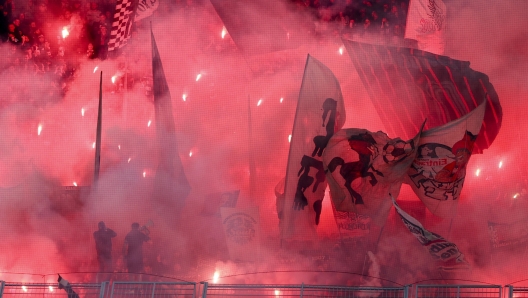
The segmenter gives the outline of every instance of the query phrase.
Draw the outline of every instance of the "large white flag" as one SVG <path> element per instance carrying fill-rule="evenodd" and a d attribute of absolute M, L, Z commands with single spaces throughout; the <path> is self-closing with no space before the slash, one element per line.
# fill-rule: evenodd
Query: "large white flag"
<path fill-rule="evenodd" d="M 423 132 L 418 147 L 417 155 L 408 172 L 406 181 L 429 210 L 434 214 L 441 217 L 452 217 L 456 210 L 456 205 L 465 179 L 467 164 L 472 153 L 474 144 L 481 127 L 486 107 L 485 102 L 467 115 L 441 126 Z"/>
<path fill-rule="evenodd" d="M 437 54 L 444 55 L 445 43 L 446 15 L 446 7 L 442 0 L 410 0 L 408 14 L 405 33 L 405 38 L 417 40 L 419 48 L 426 51 Z"/>
<path fill-rule="evenodd" d="M 318 223 L 327 184 L 322 161 L 322 154 L 333 134 L 342 127 L 345 121 L 345 110 L 340 85 L 333 73 L 322 63 L 308 55 L 298 101 L 291 142 L 285 184 L 284 198 L 282 202 L 283 206 L 277 206 L 282 211 L 280 223 L 281 238 L 289 238 L 293 237 L 308 238 L 315 236 L 315 227 Z"/>
<path fill-rule="evenodd" d="M 414 160 L 421 130 L 414 138 L 408 141 L 404 141 L 399 138 L 391 139 L 383 131 L 371 132 L 364 129 L 350 128 L 340 130 L 331 138 L 323 155 L 323 163 L 330 188 L 331 198 L 337 211 L 344 211 L 367 215 L 372 218 L 373 222 L 379 226 L 383 225 L 391 207 L 389 192 L 397 197 L 409 167 Z"/>
<path fill-rule="evenodd" d="M 240 208 L 229 208 L 221 207 L 220 211 L 222 219 L 222 223 L 230 256 L 233 261 L 258 261 L 260 242 L 260 228 L 259 211 L 258 207 Z"/>

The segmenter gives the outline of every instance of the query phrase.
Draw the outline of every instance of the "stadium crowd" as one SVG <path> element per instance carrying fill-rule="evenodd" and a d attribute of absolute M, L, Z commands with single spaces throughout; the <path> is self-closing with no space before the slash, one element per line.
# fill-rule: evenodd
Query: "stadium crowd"
<path fill-rule="evenodd" d="M 83 0 L 29 0 L 15 3 L 14 0 L 0 0 L 0 37 L 4 54 L 0 57 L 0 62 L 9 72 L 22 71 L 35 74 L 50 74 L 56 78 L 54 81 L 58 92 L 64 94 L 80 62 L 86 59 L 99 59 L 104 60 L 108 58 L 108 44 L 115 5 L 115 0 L 97 0 L 97 2 L 87 2 Z M 350 39 L 358 37 L 373 36 L 384 38 L 386 42 L 402 44 L 405 27 L 408 0 L 291 0 L 299 10 L 307 10 L 316 16 L 311 32 L 317 35 L 338 34 Z M 203 0 L 172 0 L 165 4 L 169 8 L 158 13 L 167 13 L 179 9 L 194 10 Z"/>

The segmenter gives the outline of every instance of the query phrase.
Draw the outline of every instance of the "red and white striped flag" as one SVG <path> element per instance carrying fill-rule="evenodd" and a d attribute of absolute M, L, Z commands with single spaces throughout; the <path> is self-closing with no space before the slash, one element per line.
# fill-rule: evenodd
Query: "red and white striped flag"
<path fill-rule="evenodd" d="M 116 7 L 112 24 L 112 28 L 110 34 L 110 39 L 108 45 L 108 51 L 112 51 L 120 48 L 126 45 L 127 41 L 130 37 L 133 20 L 133 14 L 135 10 L 136 6 L 135 2 L 132 0 L 117 0 Z"/>
<path fill-rule="evenodd" d="M 475 144 L 473 153 L 481 153 L 490 146 L 496 137 L 500 129 L 502 121 L 502 110 L 497 93 L 486 75 L 470 68 L 470 63 L 466 61 L 461 61 L 419 50 L 361 43 L 343 40 L 344 44 L 365 87 L 374 105 L 390 136 L 397 136 L 403 139 L 410 139 L 417 133 L 422 123 L 427 119 L 425 130 L 442 125 L 455 120 L 469 113 L 483 102 L 487 102 L 483 124 Z"/>

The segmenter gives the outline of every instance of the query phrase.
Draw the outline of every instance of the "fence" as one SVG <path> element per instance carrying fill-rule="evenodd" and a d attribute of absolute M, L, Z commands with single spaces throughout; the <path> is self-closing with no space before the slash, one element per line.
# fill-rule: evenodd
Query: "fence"
<path fill-rule="evenodd" d="M 14 283 L 0 281 L 0 298 L 30 298 L 34 297 L 51 298 L 74 298 L 77 293 L 80 298 L 153 298 L 176 297 L 202 298 L 233 297 L 251 297 L 255 298 L 262 297 L 287 298 L 302 297 L 352 297 L 407 298 L 472 298 L 483 297 L 506 298 L 528 298 L 528 287 L 516 287 L 508 285 L 503 293 L 501 286 L 495 285 L 415 285 L 413 291 L 410 291 L 411 286 L 395 287 L 358 287 L 315 285 L 255 285 L 233 284 L 210 284 L 206 282 L 202 283 L 199 290 L 196 283 L 188 282 L 132 282 L 72 283 L 71 287 L 76 293 L 69 293 L 57 287 L 58 283 Z"/>
<path fill-rule="evenodd" d="M 202 298 L 211 297 L 274 297 L 278 298 L 289 297 L 366 297 L 393 298 L 408 298 L 408 287 L 357 287 L 335 286 L 305 285 L 306 284 L 296 285 L 252 285 L 214 284 L 204 283 L 202 294 Z"/>
<path fill-rule="evenodd" d="M 502 298 L 502 287 L 498 285 L 427 285 L 416 285 L 414 298 L 463 298 L 486 297 L 491 297 Z"/>

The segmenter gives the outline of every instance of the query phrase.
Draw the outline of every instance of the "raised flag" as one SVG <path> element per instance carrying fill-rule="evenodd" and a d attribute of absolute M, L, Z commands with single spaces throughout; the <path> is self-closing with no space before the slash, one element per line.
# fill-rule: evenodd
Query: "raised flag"
<path fill-rule="evenodd" d="M 473 151 L 473 147 L 481 127 L 486 107 L 485 102 L 474 110 L 461 118 L 430 130 L 423 132 L 418 146 L 417 155 L 408 172 L 406 181 L 421 200 L 432 213 L 443 218 L 452 217 L 456 212 L 456 208 L 465 178 L 467 164 Z"/>
<path fill-rule="evenodd" d="M 419 50 L 373 45 L 349 41 L 343 41 L 358 73 L 389 135 L 409 139 L 417 132 L 421 123 L 426 119 L 425 130 L 448 123 L 459 118 L 475 109 L 483 101 L 487 102 L 486 110 L 482 127 L 474 147 L 474 153 L 480 153 L 491 145 L 500 130 L 502 119 L 502 109 L 497 95 L 493 86 L 489 81 L 487 76 L 470 68 L 469 62 L 461 61 Z"/>
<path fill-rule="evenodd" d="M 127 41 L 130 37 L 132 24 L 134 19 L 134 12 L 136 8 L 137 4 L 137 0 L 117 0 L 110 34 L 110 38 L 108 44 L 108 51 L 112 51 L 120 48 L 126 45 Z"/>
<path fill-rule="evenodd" d="M 350 128 L 340 130 L 332 136 L 323 154 L 323 164 L 330 189 L 331 198 L 336 210 L 356 213 L 369 216 L 379 226 L 383 225 L 391 207 L 389 193 L 398 194 L 409 167 L 414 159 L 420 134 L 408 141 L 404 141 L 398 138 L 392 140 L 384 133 L 380 131 L 374 133 L 363 129 Z"/>
<path fill-rule="evenodd" d="M 464 256 L 457 247 L 456 244 L 448 241 L 440 235 L 431 232 L 424 228 L 421 223 L 400 208 L 392 196 L 391 198 L 393 205 L 400 216 L 403 222 L 408 229 L 427 250 L 432 257 L 437 261 L 438 267 L 440 269 L 448 271 L 457 270 L 466 270 L 470 268 L 469 264 L 465 261 Z"/>
<path fill-rule="evenodd" d="M 159 154 L 158 165 L 154 182 L 154 197 L 163 201 L 172 201 L 177 203 L 178 207 L 182 207 L 183 200 L 187 197 L 191 189 L 190 185 L 186 177 L 180 157 L 178 147 L 172 107 L 171 96 L 154 36 L 151 29 L 152 55 L 153 89 L 155 113 L 155 123 Z"/>
<path fill-rule="evenodd" d="M 412 39 L 418 41 L 418 47 L 422 50 L 440 55 L 444 55 L 445 45 L 446 15 L 446 6 L 442 0 L 410 0 L 406 23 L 405 38 Z"/>
<path fill-rule="evenodd" d="M 137 4 L 136 12 L 135 14 L 134 21 L 138 21 L 142 19 L 152 15 L 155 10 L 159 7 L 159 0 L 139 0 Z"/>
<path fill-rule="evenodd" d="M 300 237 L 315 237 L 315 227 L 319 222 L 326 185 L 326 179 L 323 167 L 322 156 L 323 152 L 334 133 L 342 127 L 345 121 L 345 109 L 340 85 L 333 73 L 323 63 L 308 55 L 298 99 L 296 114 L 293 127 L 286 175 L 283 207 L 278 209 L 282 211 L 282 218 L 280 222 L 281 238 Z"/>
<path fill-rule="evenodd" d="M 100 167 L 101 147 L 102 124 L 102 70 L 100 73 L 100 81 L 99 98 L 98 113 L 96 133 L 95 163 L 94 170 L 94 178 L 93 182 L 94 186 L 98 184 L 97 183 L 99 178 Z"/>
<path fill-rule="evenodd" d="M 295 48 L 299 45 L 298 22 L 290 12 L 289 3 L 286 1 L 268 1 L 222 0 L 211 0 L 211 3 L 224 24 L 225 28 L 236 45 L 244 54 L 248 56 Z"/>
<path fill-rule="evenodd" d="M 258 207 L 251 207 L 247 208 L 220 208 L 222 223 L 230 256 L 233 261 L 258 261 L 260 245 L 260 228 L 259 211 Z"/>

